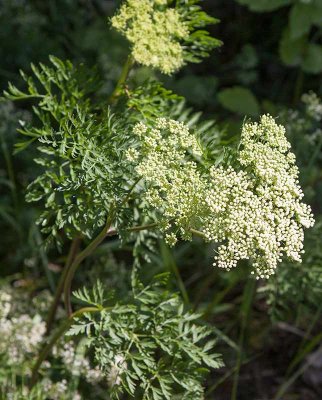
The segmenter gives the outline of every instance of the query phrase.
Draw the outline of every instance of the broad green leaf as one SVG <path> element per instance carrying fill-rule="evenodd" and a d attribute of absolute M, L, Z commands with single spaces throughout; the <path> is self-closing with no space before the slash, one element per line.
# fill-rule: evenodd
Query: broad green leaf
<path fill-rule="evenodd" d="M 254 95 L 249 89 L 238 86 L 235 86 L 230 88 L 224 89 L 218 93 L 218 99 L 222 106 L 231 111 L 241 115 L 246 115 L 255 116 L 259 115 L 260 109 L 258 101 Z"/>
<path fill-rule="evenodd" d="M 298 3 L 291 9 L 289 17 L 290 37 L 292 39 L 296 39 L 304 35 L 309 33 L 310 30 L 313 23 L 313 17 L 315 8 L 310 4 Z"/>
<path fill-rule="evenodd" d="M 307 42 L 306 38 L 302 37 L 297 39 L 291 39 L 289 29 L 285 29 L 283 33 L 282 38 L 280 42 L 280 46 L 279 50 L 281 59 L 286 65 L 293 66 L 300 65 L 303 58 L 303 56 Z"/>
<path fill-rule="evenodd" d="M 313 24 L 317 25 L 318 26 L 322 27 L 322 2 L 320 2 L 320 0 L 318 0 L 319 2 L 315 4 L 314 12 L 312 12 L 312 20 Z"/>
<path fill-rule="evenodd" d="M 303 60 L 302 67 L 304 71 L 309 73 L 316 74 L 322 72 L 322 47 L 321 45 L 313 44 L 309 44 Z"/>
<path fill-rule="evenodd" d="M 292 3 L 292 0 L 236 0 L 241 4 L 247 6 L 248 6 L 251 11 L 260 12 L 268 12 L 273 11 L 280 8 L 288 5 Z"/>

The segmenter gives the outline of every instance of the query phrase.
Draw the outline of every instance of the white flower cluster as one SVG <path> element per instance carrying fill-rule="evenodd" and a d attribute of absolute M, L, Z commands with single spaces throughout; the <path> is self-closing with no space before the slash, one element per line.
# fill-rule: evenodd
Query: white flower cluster
<path fill-rule="evenodd" d="M 48 292 L 43 292 L 39 293 L 36 299 L 31 300 L 34 307 L 32 315 L 26 312 L 31 309 L 25 292 L 15 289 L 8 285 L 0 285 L 0 356 L 2 363 L 0 366 L 0 385 L 8 370 L 17 375 L 30 375 L 35 358 L 38 353 L 43 342 L 46 329 L 46 323 L 38 313 L 41 310 L 48 299 Z M 85 353 L 85 344 L 78 344 L 77 346 L 71 341 L 62 341 L 54 348 L 53 355 L 57 361 L 59 360 L 63 370 L 67 371 L 67 376 L 82 377 L 89 383 L 94 385 L 106 379 L 102 371 L 97 367 L 92 367 L 90 362 Z M 62 378 L 59 382 L 54 382 L 49 378 L 51 369 L 51 362 L 45 361 L 42 365 L 42 371 L 44 376 L 38 384 L 40 391 L 46 393 L 46 398 L 53 400 L 59 400 L 70 399 L 73 392 L 73 399 L 80 399 L 79 393 L 69 386 L 69 379 Z M 10 375 L 5 383 L 8 393 L 8 398 L 15 398 L 14 393 L 16 388 L 10 384 Z M 21 388 L 24 394 L 24 387 Z"/>
<path fill-rule="evenodd" d="M 154 208 L 160 210 L 160 218 L 163 231 L 171 230 L 164 235 L 169 245 L 175 245 L 178 235 L 185 239 L 191 238 L 191 229 L 201 230 L 207 240 L 220 243 L 215 260 L 215 264 L 228 270 L 236 266 L 240 259 L 251 259 L 257 277 L 267 277 L 273 273 L 284 255 L 296 261 L 300 261 L 303 250 L 303 228 L 311 227 L 314 223 L 310 207 L 301 202 L 303 194 L 298 181 L 298 170 L 295 164 L 295 155 L 289 151 L 290 145 L 285 136 L 285 128 L 277 124 L 271 116 L 263 115 L 259 123 L 248 123 L 243 126 L 240 150 L 237 157 L 240 167 L 239 172 L 230 167 L 211 167 L 207 174 L 201 174 L 198 164 L 193 158 L 192 154 L 200 156 L 200 149 L 195 137 L 184 124 L 172 120 L 158 119 L 152 128 L 140 123 L 135 126 L 134 132 L 141 140 L 141 147 L 129 150 L 127 154 L 128 160 L 136 163 L 136 172 L 145 179 L 147 187 L 145 195 L 146 201 Z"/>
<path fill-rule="evenodd" d="M 45 378 L 39 383 L 38 388 L 46 395 L 46 399 L 53 400 L 81 400 L 81 395 L 76 391 L 70 388 L 70 386 L 67 380 L 63 379 L 57 382 L 52 382 L 49 378 Z"/>
<path fill-rule="evenodd" d="M 212 188 L 207 201 L 212 211 L 212 219 L 205 230 L 208 240 L 225 241 L 219 248 L 216 260 L 219 266 L 229 269 L 235 266 L 240 259 L 251 259 L 257 276 L 266 277 L 274 273 L 277 266 L 284 254 L 295 261 L 301 261 L 301 255 L 303 251 L 304 227 L 308 228 L 313 225 L 314 221 L 309 207 L 301 202 L 303 195 L 298 180 L 298 170 L 295 164 L 295 155 L 289 151 L 290 145 L 285 136 L 285 130 L 283 126 L 277 125 L 274 119 L 268 115 L 263 115 L 259 123 L 248 123 L 243 126 L 241 141 L 241 150 L 237 156 L 243 171 L 236 172 L 230 168 L 226 170 L 220 169 L 212 169 L 210 173 L 212 178 L 211 183 Z"/>
<path fill-rule="evenodd" d="M 320 98 L 315 93 L 311 91 L 311 92 L 307 93 L 302 96 L 302 101 L 306 104 L 307 112 L 311 117 L 317 121 L 321 121 L 322 119 L 322 103 Z"/>
<path fill-rule="evenodd" d="M 189 31 L 175 8 L 161 7 L 166 5 L 168 1 L 162 0 L 127 0 L 120 9 L 119 13 L 112 18 L 112 26 L 119 31 L 128 39 L 132 46 L 132 56 L 138 63 L 158 69 L 167 74 L 171 74 L 184 65 L 183 50 L 179 40 L 186 39 L 189 35 Z"/>
<path fill-rule="evenodd" d="M 108 384 L 111 388 L 116 385 L 120 385 L 121 381 L 121 376 L 123 372 L 127 369 L 127 364 L 125 360 L 125 357 L 121 354 L 117 355 L 116 355 L 113 363 L 108 373 L 107 378 Z"/>
<path fill-rule="evenodd" d="M 0 354 L 3 356 L 9 355 L 6 359 L 7 364 L 11 366 L 15 365 L 19 365 L 24 362 L 25 358 L 36 352 L 43 339 L 46 330 L 45 323 L 38 314 L 33 317 L 26 314 L 10 316 L 12 305 L 12 298 L 11 291 L 7 288 L 3 288 L 0 294 L 0 335 L 1 339 L 0 346 Z"/>
<path fill-rule="evenodd" d="M 200 148 L 195 136 L 191 133 L 186 125 L 180 122 L 159 117 L 156 121 L 154 128 L 150 128 L 142 123 L 137 124 L 132 132 L 140 138 L 141 144 L 140 148 L 135 149 L 136 154 L 136 171 L 139 176 L 143 176 L 147 187 L 145 194 L 146 201 L 154 208 L 161 210 L 162 218 L 165 222 L 162 226 L 162 231 L 167 231 L 170 227 L 170 221 L 174 221 L 176 226 L 180 227 L 180 235 L 184 237 L 191 237 L 190 229 L 191 223 L 201 215 L 204 194 L 206 187 L 197 167 L 197 163 L 193 160 L 193 156 L 200 156 Z M 167 243 L 174 245 L 177 237 L 172 233 L 166 235 Z M 133 149 L 129 149 L 127 156 L 129 161 L 133 162 Z"/>
<path fill-rule="evenodd" d="M 97 367 L 91 367 L 89 360 L 85 357 L 84 352 L 85 349 L 80 345 L 76 347 L 72 341 L 69 341 L 62 343 L 58 346 L 55 346 L 53 350 L 53 355 L 62 359 L 64 366 L 66 370 L 71 372 L 73 376 L 83 376 L 88 383 L 95 384 L 104 379 L 104 375 L 101 370 Z"/>

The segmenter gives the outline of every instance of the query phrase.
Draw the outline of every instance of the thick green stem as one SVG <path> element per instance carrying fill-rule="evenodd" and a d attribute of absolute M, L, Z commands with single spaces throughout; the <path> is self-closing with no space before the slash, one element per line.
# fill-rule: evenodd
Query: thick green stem
<path fill-rule="evenodd" d="M 81 239 L 78 237 L 73 240 L 66 260 L 64 268 L 57 286 L 54 299 L 49 310 L 47 319 L 46 324 L 46 331 L 47 335 L 50 333 L 52 326 L 61 297 L 64 287 L 65 280 L 69 269 L 78 251 L 80 245 Z"/>
<path fill-rule="evenodd" d="M 130 71 L 134 63 L 132 56 L 128 56 L 127 60 L 124 65 L 119 79 L 115 88 L 109 99 L 109 104 L 113 104 L 116 100 L 121 94 Z"/>
<path fill-rule="evenodd" d="M 69 316 L 72 312 L 71 303 L 71 284 L 74 276 L 77 269 L 84 259 L 91 255 L 98 246 L 106 237 L 111 226 L 112 222 L 114 218 L 114 211 L 111 211 L 108 217 L 105 225 L 103 229 L 93 241 L 89 243 L 89 245 L 81 252 L 77 255 L 71 265 L 66 274 L 64 285 L 64 296 L 65 308 Z"/>
<path fill-rule="evenodd" d="M 36 384 L 38 376 L 38 372 L 42 362 L 46 359 L 50 352 L 53 347 L 56 343 L 64 334 L 69 328 L 72 324 L 75 318 L 80 316 L 86 313 L 90 313 L 102 311 L 96 307 L 84 307 L 71 315 L 68 319 L 63 322 L 61 326 L 46 345 L 43 348 L 39 354 L 37 359 L 34 365 L 32 370 L 32 374 L 30 386 L 32 388 Z"/>

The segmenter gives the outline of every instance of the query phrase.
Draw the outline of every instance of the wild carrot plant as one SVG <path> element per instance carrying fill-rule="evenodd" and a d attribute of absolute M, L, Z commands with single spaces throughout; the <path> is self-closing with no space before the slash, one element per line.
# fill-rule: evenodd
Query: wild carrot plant
<path fill-rule="evenodd" d="M 101 98 L 98 94 L 101 83 L 89 66 L 79 65 L 51 56 L 48 64 L 32 65 L 33 76 L 22 73 L 26 88 L 22 89 L 10 84 L 4 96 L 11 101 L 30 101 L 35 118 L 32 122 L 21 120 L 19 131 L 24 139 L 17 143 L 17 151 L 27 151 L 30 146 L 37 147 L 38 156 L 35 160 L 41 171 L 27 187 L 27 202 L 41 202 L 42 209 L 37 222 L 49 248 L 54 245 L 62 249 L 68 240 L 71 248 L 47 313 L 46 330 L 43 315 L 31 344 L 39 351 L 28 379 L 31 392 L 38 385 L 45 387 L 44 373 L 49 357 L 61 357 L 67 367 L 74 368 L 75 350 L 68 340 L 72 336 L 78 337 L 85 350 L 79 358 L 79 376 L 106 382 L 111 399 L 133 398 L 150 400 L 171 399 L 203 399 L 204 393 L 203 382 L 208 369 L 222 367 L 222 358 L 216 351 L 216 336 L 169 286 L 167 275 L 163 273 L 155 276 L 147 283 L 141 273 L 141 262 L 149 259 L 150 251 L 163 238 L 169 247 L 198 237 L 214 246 L 214 266 L 230 270 L 246 259 L 255 278 L 267 278 L 275 273 L 284 258 L 300 261 L 303 253 L 304 229 L 313 226 L 314 222 L 310 207 L 303 202 L 303 194 L 298 180 L 299 171 L 283 126 L 265 113 L 258 122 L 245 121 L 239 140 L 226 145 L 214 122 L 200 119 L 187 110 L 183 98 L 168 90 L 157 79 L 135 86 L 136 66 L 143 65 L 165 74 L 173 74 L 190 62 L 199 62 L 221 43 L 207 32 L 206 27 L 218 21 L 201 10 L 198 0 L 126 0 L 110 21 L 110 26 L 126 38 L 129 46 L 129 53 L 116 86 L 108 98 Z M 93 268 L 87 261 L 100 246 L 111 242 L 118 236 L 124 245 L 130 246 L 132 252 L 131 291 L 122 300 L 113 298 L 99 278 L 95 286 L 76 290 L 72 299 L 75 275 L 81 275 L 84 267 Z M 21 321 L 5 310 L 3 327 L 12 332 Z M 57 309 L 63 297 L 65 316 L 57 318 Z M 6 310 L 4 297 L 1 301 L 2 309 Z M 31 322 L 25 318 L 25 327 Z"/>

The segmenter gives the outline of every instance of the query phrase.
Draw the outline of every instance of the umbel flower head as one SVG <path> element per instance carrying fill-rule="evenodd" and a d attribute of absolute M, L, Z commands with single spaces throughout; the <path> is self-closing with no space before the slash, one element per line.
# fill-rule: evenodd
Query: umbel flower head
<path fill-rule="evenodd" d="M 155 68 L 166 74 L 170 74 L 178 70 L 184 65 L 186 61 L 197 62 L 203 57 L 207 55 L 210 50 L 220 44 L 220 41 L 210 37 L 206 31 L 196 30 L 198 28 L 218 21 L 201 11 L 194 0 L 176 2 L 175 6 L 170 6 L 173 1 L 161 0 L 127 0 L 121 7 L 117 15 L 112 18 L 112 26 L 126 37 L 131 44 L 132 55 L 135 61 L 141 64 Z"/>
<path fill-rule="evenodd" d="M 295 164 L 295 155 L 289 151 L 290 145 L 285 136 L 285 128 L 277 124 L 271 116 L 263 115 L 259 123 L 248 123 L 243 126 L 240 147 L 236 160 L 239 169 L 212 166 L 208 171 L 203 170 L 195 157 L 202 156 L 197 139 L 187 126 L 177 121 L 158 119 L 153 128 L 141 123 L 135 126 L 133 133 L 141 138 L 141 145 L 137 148 L 129 150 L 127 154 L 128 160 L 136 164 L 136 172 L 144 178 L 146 184 L 145 199 L 150 206 L 159 211 L 161 227 L 169 244 L 174 245 L 179 237 L 190 240 L 192 230 L 199 230 L 207 241 L 216 241 L 219 245 L 215 259 L 215 265 L 230 270 L 242 259 L 250 259 L 257 277 L 267 277 L 275 272 L 277 266 L 284 256 L 299 262 L 303 251 L 304 228 L 312 227 L 314 222 L 310 207 L 301 202 L 303 195 L 298 179 L 299 172 Z"/>
<path fill-rule="evenodd" d="M 201 155 L 201 150 L 196 138 L 186 125 L 181 122 L 158 117 L 153 127 L 149 127 L 143 123 L 138 123 L 133 130 L 134 135 L 138 137 L 140 144 L 137 148 L 128 150 L 126 155 L 128 160 L 136 164 L 135 169 L 136 173 L 144 178 L 145 186 L 144 197 L 149 206 L 160 211 L 161 228 L 165 232 L 168 243 L 174 245 L 176 241 L 176 235 L 167 231 L 174 225 L 180 232 L 181 237 L 191 238 L 190 229 L 194 219 L 198 219 L 202 213 L 203 199 L 206 188 L 205 183 L 198 169 L 198 164 L 193 158 Z"/>

